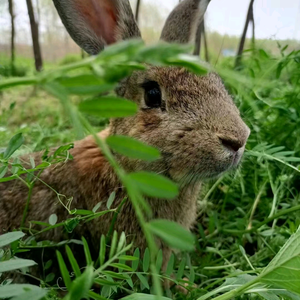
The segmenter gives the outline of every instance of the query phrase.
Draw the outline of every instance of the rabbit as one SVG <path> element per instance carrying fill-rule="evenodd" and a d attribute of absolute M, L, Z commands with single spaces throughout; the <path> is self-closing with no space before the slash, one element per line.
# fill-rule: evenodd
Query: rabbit
<path fill-rule="evenodd" d="M 128 172 L 145 170 L 163 174 L 179 185 L 179 194 L 174 200 L 166 200 L 151 198 L 147 199 L 153 213 L 153 218 L 173 220 L 189 230 L 196 219 L 197 201 L 203 180 L 214 178 L 239 165 L 250 131 L 242 119 L 238 110 L 218 75 L 212 72 L 202 76 L 192 74 L 182 67 L 148 66 L 147 70 L 134 72 L 121 82 L 115 93 L 136 103 L 139 109 L 136 115 L 130 117 L 112 119 L 109 126 L 98 134 L 103 140 L 112 135 L 123 135 L 135 138 L 161 150 L 161 158 L 149 163 L 115 154 L 118 163 Z M 59 223 L 70 217 L 67 210 L 58 202 L 57 195 L 52 189 L 69 198 L 73 199 L 70 207 L 91 210 L 97 203 L 102 202 L 100 209 L 105 210 L 107 200 L 112 192 L 117 193 L 113 204 L 116 208 L 126 196 L 126 192 L 114 171 L 99 149 L 93 137 L 89 136 L 74 143 L 74 148 L 70 150 L 73 160 L 51 166 L 43 172 L 33 189 L 26 221 L 26 227 L 31 220 L 46 222 L 51 214 L 57 214 Z M 141 37 L 128 0 L 52 0 L 65 27 L 75 42 L 89 54 L 96 55 L 107 45 L 123 40 Z M 161 40 L 168 43 L 188 43 L 192 41 L 210 0 L 182 0 L 171 13 L 166 21 L 161 34 Z M 27 187 L 19 180 L 0 183 L 0 234 L 19 228 L 28 193 Z M 130 199 L 123 205 L 114 227 L 117 232 L 125 232 L 129 240 L 143 251 L 147 246 Z M 85 236 L 94 249 L 98 249 L 101 234 L 107 234 L 113 215 L 109 213 L 90 222 L 77 226 L 74 231 L 74 237 Z M 62 228 L 58 227 L 43 234 L 41 238 L 58 242 L 69 238 Z M 166 265 L 173 250 L 161 241 L 157 240 L 158 247 L 163 250 L 163 265 Z M 31 155 L 39 164 L 41 153 L 35 153 L 23 158 L 25 165 Z M 32 225 L 32 229 L 39 229 L 38 225 Z"/>

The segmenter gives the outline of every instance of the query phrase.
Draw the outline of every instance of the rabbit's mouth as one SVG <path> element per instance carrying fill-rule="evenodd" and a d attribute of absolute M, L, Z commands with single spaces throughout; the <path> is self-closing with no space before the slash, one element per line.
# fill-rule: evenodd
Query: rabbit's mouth
<path fill-rule="evenodd" d="M 242 156 L 243 156 L 245 146 L 241 148 L 237 150 L 239 151 L 226 151 L 226 157 L 224 160 L 223 168 L 224 168 L 223 172 L 220 173 L 222 173 L 229 170 L 236 168 L 237 168 L 241 161 Z"/>
<path fill-rule="evenodd" d="M 232 166 L 233 168 L 238 166 L 240 162 L 244 152 L 244 148 L 240 153 L 239 151 L 237 152 L 233 155 L 233 159 Z"/>
<path fill-rule="evenodd" d="M 183 169 L 179 172 L 178 168 L 170 169 L 167 175 L 169 177 L 180 184 L 180 186 L 184 186 L 188 184 L 194 184 L 198 182 L 214 179 L 218 177 L 231 170 L 235 169 L 239 166 L 244 150 L 240 149 L 238 152 L 232 153 L 228 156 L 228 152 L 225 158 L 224 156 L 218 160 L 215 159 L 211 161 L 209 165 L 201 163 L 199 164 L 196 163 L 189 171 L 183 171 Z"/>
<path fill-rule="evenodd" d="M 218 160 L 220 161 L 214 160 L 214 163 L 211 163 L 210 168 L 203 174 L 199 169 L 199 175 L 202 173 L 202 179 L 212 179 L 220 176 L 224 174 L 225 172 L 236 169 L 239 165 L 244 152 L 244 148 L 245 147 L 241 148 L 237 151 L 233 151 L 229 153 L 227 152 L 225 158 L 223 155 L 222 158 Z"/>
<path fill-rule="evenodd" d="M 219 148 L 217 152 L 207 151 L 200 150 L 201 154 L 196 160 L 191 158 L 195 156 L 193 155 L 188 159 L 182 159 L 182 157 L 175 159 L 175 157 L 169 154 L 169 160 L 172 156 L 172 162 L 168 170 L 166 175 L 176 182 L 180 183 L 180 185 L 185 185 L 189 183 L 193 183 L 212 179 L 216 178 L 228 171 L 232 170 L 238 167 L 241 161 L 244 151 L 244 145 L 242 147 L 236 150 L 228 149 L 224 147 Z M 167 153 L 164 153 L 165 158 Z"/>

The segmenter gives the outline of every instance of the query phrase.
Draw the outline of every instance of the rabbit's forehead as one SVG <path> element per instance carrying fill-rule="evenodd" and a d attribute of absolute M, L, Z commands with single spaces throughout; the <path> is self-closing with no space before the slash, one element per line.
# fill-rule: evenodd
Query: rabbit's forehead
<path fill-rule="evenodd" d="M 233 105 L 232 100 L 224 86 L 220 77 L 215 73 L 211 73 L 201 76 L 190 72 L 183 68 L 165 67 L 161 68 L 157 67 L 148 68 L 148 70 L 140 80 L 152 80 L 157 81 L 166 97 L 167 104 L 177 106 L 179 101 L 182 105 L 185 101 L 187 105 L 199 104 L 200 99 L 205 104 L 221 101 L 227 100 L 228 103 Z"/>
<path fill-rule="evenodd" d="M 222 82 L 221 78 L 215 73 L 210 73 L 201 76 L 190 72 L 184 68 L 166 67 L 153 67 L 148 69 L 148 70 L 140 80 L 152 80 L 157 81 L 160 86 L 167 91 L 175 94 L 178 92 L 195 93 L 216 92 L 220 93 L 225 92 L 226 95 L 226 91 Z"/>

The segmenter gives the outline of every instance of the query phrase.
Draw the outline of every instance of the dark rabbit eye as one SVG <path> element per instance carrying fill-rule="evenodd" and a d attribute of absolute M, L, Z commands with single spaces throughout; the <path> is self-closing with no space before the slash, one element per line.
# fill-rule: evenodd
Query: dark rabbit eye
<path fill-rule="evenodd" d="M 142 86 L 144 88 L 145 92 L 144 96 L 145 102 L 146 105 L 150 108 L 157 108 L 161 107 L 161 101 L 162 103 L 161 95 L 161 91 L 159 86 L 157 82 L 153 81 L 147 81 L 149 82 L 145 82 Z"/>

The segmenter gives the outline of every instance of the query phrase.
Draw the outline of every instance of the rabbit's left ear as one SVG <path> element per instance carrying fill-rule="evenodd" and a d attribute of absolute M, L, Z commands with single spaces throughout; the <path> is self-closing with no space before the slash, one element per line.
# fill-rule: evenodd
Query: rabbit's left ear
<path fill-rule="evenodd" d="M 184 0 L 179 3 L 171 13 L 167 19 L 162 31 L 161 40 L 168 42 L 185 43 L 189 42 L 195 38 L 197 28 L 203 19 L 205 13 L 210 0 Z"/>
<path fill-rule="evenodd" d="M 136 23 L 128 0 L 53 0 L 55 6 L 59 14 L 62 21 L 70 35 L 77 44 L 87 52 L 90 54 L 98 54 L 104 47 L 106 45 L 114 43 L 120 40 L 141 36 L 139 29 Z"/>

